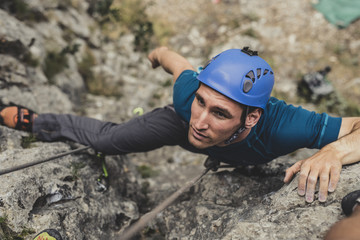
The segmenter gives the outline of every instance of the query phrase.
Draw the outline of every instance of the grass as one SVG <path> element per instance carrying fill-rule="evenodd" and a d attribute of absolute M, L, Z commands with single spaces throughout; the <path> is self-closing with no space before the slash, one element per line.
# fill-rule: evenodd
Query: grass
<path fill-rule="evenodd" d="M 130 32 L 135 36 L 134 41 L 134 46 L 135 50 L 140 51 L 147 52 L 152 44 L 154 35 L 154 28 L 153 23 L 146 14 L 146 4 L 141 0 L 105 0 L 92 4 L 89 9 L 89 13 L 101 24 L 103 34 L 110 39 L 114 39 L 115 40 L 125 33 Z M 169 32 L 166 28 L 159 25 L 157 29 L 158 34 L 162 36 L 168 36 Z"/>
<path fill-rule="evenodd" d="M 146 12 L 146 9 L 150 3 L 146 3 L 142 0 L 106 0 L 102 1 L 91 1 L 88 13 L 95 18 L 100 25 L 104 36 L 109 39 L 116 40 L 122 35 L 131 32 L 134 36 L 134 49 L 137 51 L 147 52 L 155 46 L 167 44 L 170 37 L 174 35 L 175 31 L 172 27 L 166 20 L 158 18 L 150 19 Z"/>
<path fill-rule="evenodd" d="M 166 20 L 159 18 L 153 18 L 155 19 L 151 19 L 153 31 L 153 34 L 157 42 L 156 45 L 160 45 L 159 46 L 163 45 L 167 45 L 170 38 L 175 35 L 175 31 L 172 26 Z"/>
<path fill-rule="evenodd" d="M 85 53 L 82 60 L 78 65 L 78 70 L 84 81 L 89 93 L 96 95 L 109 96 L 113 96 L 118 98 L 122 97 L 122 83 L 115 83 L 111 84 L 105 80 L 107 79 L 102 76 L 97 76 L 92 72 L 92 67 L 96 65 L 96 60 L 89 48 Z"/>
<path fill-rule="evenodd" d="M 50 84 L 54 84 L 53 80 L 54 76 L 55 76 L 61 72 L 66 68 L 68 67 L 67 53 L 68 54 L 74 54 L 78 51 L 79 47 L 79 44 L 73 44 L 75 45 L 70 45 L 63 48 L 60 52 L 54 51 L 49 51 L 44 61 L 43 70 L 46 77 L 47 77 Z"/>
<path fill-rule="evenodd" d="M 7 10 L 12 14 L 18 19 L 22 21 L 31 22 L 36 22 L 47 21 L 47 20 L 46 16 L 39 11 L 31 8 L 24 0 L 1 0 L 0 3 L 0 8 L 3 8 Z"/>
<path fill-rule="evenodd" d="M 85 167 L 86 165 L 85 163 L 81 162 L 80 163 L 72 162 L 70 168 L 71 166 L 72 175 L 72 179 L 75 180 L 79 179 L 79 170 Z"/>
<path fill-rule="evenodd" d="M 3 240 L 23 240 L 28 236 L 31 234 L 35 233 L 35 231 L 33 229 L 27 228 L 26 227 L 22 229 L 21 233 L 19 234 L 13 231 L 9 226 L 8 222 L 8 218 L 5 214 L 5 216 L 0 217 L 0 239 Z"/>
<path fill-rule="evenodd" d="M 157 100 L 161 99 L 162 95 L 161 93 L 154 93 L 152 96 L 152 98 Z"/>
<path fill-rule="evenodd" d="M 7 216 L 6 215 L 1 217 L 0 218 L 0 224 L 6 223 L 7 221 Z"/>
<path fill-rule="evenodd" d="M 112 6 L 113 11 L 111 12 L 117 22 L 125 26 L 130 31 L 134 34 L 135 38 L 134 43 L 135 50 L 140 51 L 146 52 L 150 49 L 151 40 L 154 34 L 153 24 L 148 17 L 146 13 L 146 4 L 141 0 L 115 0 Z"/>
<path fill-rule="evenodd" d="M 67 59 L 65 55 L 57 52 L 51 51 L 49 52 L 48 52 L 46 57 L 44 61 L 44 65 L 43 69 L 44 73 L 47 78 L 49 82 L 49 83 L 53 84 L 54 83 L 53 80 L 54 76 L 63 71 L 68 65 Z"/>
<path fill-rule="evenodd" d="M 27 135 L 29 136 L 23 137 L 22 138 L 21 145 L 23 149 L 31 148 L 33 143 L 36 142 L 36 139 L 35 135 L 31 134 Z"/>
<path fill-rule="evenodd" d="M 160 85 L 165 88 L 168 87 L 172 86 L 173 82 L 173 80 L 171 79 L 169 79 L 165 81 Z"/>
<path fill-rule="evenodd" d="M 39 61 L 33 57 L 31 53 L 29 52 L 28 52 L 23 56 L 22 61 L 28 65 L 29 66 L 33 67 L 37 67 L 39 65 Z"/>
<path fill-rule="evenodd" d="M 36 233 L 34 229 L 27 228 L 23 228 L 20 234 L 19 233 L 19 237 L 20 237 L 24 238 L 32 234 Z"/>
<path fill-rule="evenodd" d="M 140 174 L 142 177 L 143 178 L 148 178 L 153 177 L 158 175 L 158 172 L 154 170 L 149 166 L 145 165 L 139 165 L 141 166 L 137 166 L 137 170 Z"/>
<path fill-rule="evenodd" d="M 258 39 L 258 35 L 256 31 L 252 28 L 249 28 L 247 29 L 242 32 L 244 36 L 245 35 L 256 39 L 257 37 Z"/>

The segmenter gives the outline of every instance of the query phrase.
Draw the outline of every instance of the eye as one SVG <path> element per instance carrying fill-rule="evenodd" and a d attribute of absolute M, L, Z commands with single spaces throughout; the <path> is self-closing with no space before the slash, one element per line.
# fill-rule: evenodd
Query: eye
<path fill-rule="evenodd" d="M 227 118 L 227 117 L 223 112 L 219 111 L 214 111 L 214 115 L 219 118 Z"/>
<path fill-rule="evenodd" d="M 202 98 L 198 97 L 197 96 L 197 100 L 199 104 L 200 105 L 204 106 L 205 104 L 204 100 Z"/>

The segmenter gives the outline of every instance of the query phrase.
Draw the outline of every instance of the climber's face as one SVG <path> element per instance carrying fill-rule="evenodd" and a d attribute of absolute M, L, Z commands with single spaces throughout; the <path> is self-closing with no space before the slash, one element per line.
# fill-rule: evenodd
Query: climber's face
<path fill-rule="evenodd" d="M 224 142 L 232 136 L 241 126 L 241 116 L 244 108 L 238 103 L 203 84 L 201 84 L 195 95 L 195 98 L 191 107 L 191 117 L 189 125 L 188 141 L 197 148 L 201 149 L 213 146 L 225 146 Z"/>

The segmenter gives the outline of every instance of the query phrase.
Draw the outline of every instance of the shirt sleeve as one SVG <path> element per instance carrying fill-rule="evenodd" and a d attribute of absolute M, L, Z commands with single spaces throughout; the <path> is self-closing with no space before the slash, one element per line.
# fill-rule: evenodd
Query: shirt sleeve
<path fill-rule="evenodd" d="M 268 122 L 267 129 L 264 134 L 268 136 L 270 147 L 274 152 L 281 155 L 289 153 L 301 148 L 315 148 L 319 149 L 332 142 L 338 139 L 342 119 L 337 117 L 332 117 L 325 113 L 321 113 L 321 114 L 306 110 L 301 107 L 296 107 L 292 105 L 288 105 L 283 101 L 275 100 L 272 98 L 269 102 L 267 109 L 271 108 L 270 115 L 269 113 L 268 118 L 263 120 Z"/>
<path fill-rule="evenodd" d="M 199 87 L 199 82 L 197 79 L 198 74 L 194 71 L 190 70 L 184 70 L 179 76 L 176 81 L 174 85 L 173 96 L 173 100 L 174 108 L 177 114 L 184 120 L 188 122 L 190 121 L 191 113 L 191 105 L 195 97 L 195 93 Z"/>

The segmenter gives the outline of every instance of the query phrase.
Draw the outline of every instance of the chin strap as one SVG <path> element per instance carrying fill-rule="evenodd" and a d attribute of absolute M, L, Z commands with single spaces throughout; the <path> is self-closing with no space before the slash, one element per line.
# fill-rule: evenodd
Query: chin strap
<path fill-rule="evenodd" d="M 227 145 L 231 143 L 236 139 L 238 138 L 239 134 L 241 134 L 246 128 L 244 127 L 242 127 L 238 129 L 229 139 L 225 141 L 225 145 L 226 143 Z"/>
<path fill-rule="evenodd" d="M 246 130 L 245 124 L 246 118 L 248 114 L 249 110 L 249 108 L 250 107 L 246 106 L 246 114 L 243 120 L 244 121 L 242 125 L 230 138 L 225 141 L 226 146 L 227 145 L 231 143 L 236 139 L 237 139 L 240 134 L 244 131 Z"/>

